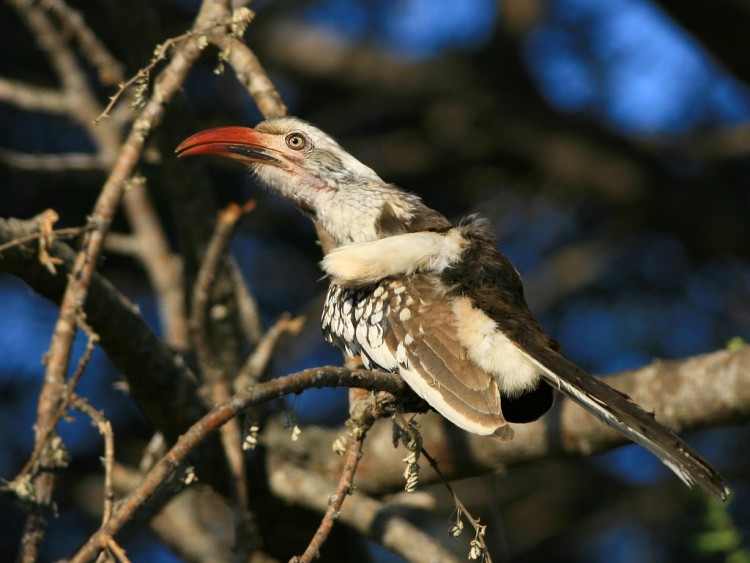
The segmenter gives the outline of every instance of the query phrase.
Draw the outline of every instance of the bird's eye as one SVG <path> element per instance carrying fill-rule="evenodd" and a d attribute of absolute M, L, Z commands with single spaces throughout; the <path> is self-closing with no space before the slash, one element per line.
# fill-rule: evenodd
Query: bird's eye
<path fill-rule="evenodd" d="M 309 143 L 308 139 L 304 135 L 297 132 L 289 134 L 286 138 L 286 143 L 288 147 L 294 150 L 302 150 L 308 147 Z"/>

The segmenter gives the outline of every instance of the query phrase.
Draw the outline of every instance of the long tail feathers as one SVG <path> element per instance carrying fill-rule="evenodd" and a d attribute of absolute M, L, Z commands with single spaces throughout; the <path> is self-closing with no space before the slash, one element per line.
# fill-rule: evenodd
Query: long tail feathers
<path fill-rule="evenodd" d="M 681 438 L 660 424 L 648 413 L 623 394 L 617 391 L 552 350 L 535 350 L 534 356 L 528 356 L 539 368 L 543 378 L 549 383 L 601 420 L 651 452 L 689 486 L 699 485 L 719 499 L 726 500 L 730 492 L 719 473 L 686 444 Z"/>

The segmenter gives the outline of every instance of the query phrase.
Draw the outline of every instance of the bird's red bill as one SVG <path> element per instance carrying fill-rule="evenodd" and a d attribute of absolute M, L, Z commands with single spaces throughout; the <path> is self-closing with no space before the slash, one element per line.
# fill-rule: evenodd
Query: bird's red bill
<path fill-rule="evenodd" d="M 265 134 L 258 132 L 251 128 L 243 127 L 222 127 L 202 131 L 187 138 L 176 148 L 175 153 L 179 157 L 204 154 L 256 161 L 274 162 L 279 160 L 269 153 L 268 141 Z"/>

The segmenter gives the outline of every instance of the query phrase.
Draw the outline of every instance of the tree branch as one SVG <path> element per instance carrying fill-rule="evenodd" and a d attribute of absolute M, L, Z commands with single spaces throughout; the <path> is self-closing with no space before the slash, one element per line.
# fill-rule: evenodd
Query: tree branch
<path fill-rule="evenodd" d="M 643 368 L 605 377 L 607 383 L 629 395 L 646 410 L 655 410 L 657 420 L 677 433 L 743 422 L 750 418 L 750 345 L 734 351 L 724 350 L 683 360 L 659 361 Z M 453 480 L 485 474 L 543 459 L 594 455 L 627 443 L 625 438 L 600 422 L 570 400 L 558 398 L 558 404 L 552 412 L 536 422 L 514 426 L 515 436 L 512 441 L 502 442 L 462 432 L 434 412 L 419 417 L 420 430 L 425 448 L 436 457 L 446 478 Z M 381 420 L 369 432 L 358 474 L 357 488 L 372 494 L 381 494 L 398 490 L 403 486 L 401 456 L 393 449 L 391 424 Z M 306 453 L 305 464 L 322 476 L 340 472 L 341 460 L 329 455 L 325 446 L 336 438 L 336 431 L 317 428 L 307 428 L 298 442 L 291 444 L 284 430 L 269 423 L 263 433 L 264 445 L 284 456 L 298 456 L 301 450 Z M 434 481 L 435 477 L 426 475 L 419 478 L 422 484 Z"/>
<path fill-rule="evenodd" d="M 94 274 L 83 309 L 88 322 L 100 338 L 100 344 L 114 364 L 127 380 L 129 391 L 146 416 L 172 443 L 196 420 L 205 414 L 206 410 L 199 398 L 196 379 L 185 364 L 183 359 L 157 338 L 142 318 L 136 306 L 120 293 L 104 277 Z M 62 297 L 67 279 L 71 275 L 75 257 L 73 250 L 63 242 L 53 242 L 48 247 L 49 254 L 62 260 L 55 276 L 38 261 L 36 243 L 32 241 L 10 247 L 0 254 L 0 272 L 17 276 L 38 293 L 58 304 Z M 202 458 L 195 461 L 202 479 L 212 483 L 220 491 L 225 489 L 225 475 L 218 443 L 213 441 Z M 38 231 L 36 220 L 0 219 L 0 244 L 31 235 Z"/>
<path fill-rule="evenodd" d="M 115 535 L 133 516 L 138 508 L 147 503 L 149 499 L 196 447 L 219 430 L 225 424 L 247 408 L 276 398 L 314 388 L 331 387 L 358 387 L 371 390 L 385 390 L 396 395 L 410 392 L 404 381 L 394 374 L 364 370 L 352 370 L 332 366 L 321 368 L 314 368 L 262 383 L 236 394 L 227 401 L 215 407 L 191 427 L 159 461 L 144 479 L 143 483 L 124 500 L 110 519 L 95 533 L 72 559 L 72 563 L 81 563 L 93 559 L 104 546 L 107 540 Z"/>

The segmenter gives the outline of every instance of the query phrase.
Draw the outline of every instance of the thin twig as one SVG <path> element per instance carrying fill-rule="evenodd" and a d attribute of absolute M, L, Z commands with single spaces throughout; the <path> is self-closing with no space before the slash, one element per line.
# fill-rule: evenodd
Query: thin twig
<path fill-rule="evenodd" d="M 111 537 L 108 537 L 106 543 L 106 548 L 115 558 L 119 563 L 130 563 L 130 559 L 128 558 L 126 553 L 122 547 Z"/>
<path fill-rule="evenodd" d="M 426 450 L 422 446 L 421 453 L 441 480 L 451 496 L 456 508 L 456 521 L 459 522 L 462 516 L 466 517 L 475 532 L 475 537 L 472 542 L 472 546 L 476 543 L 479 547 L 477 550 L 478 556 L 472 558 L 470 554 L 470 559 L 478 559 L 480 556 L 485 563 L 492 563 L 492 561 L 488 548 L 484 539 L 485 531 L 485 526 L 480 523 L 479 519 L 474 518 L 460 499 L 451 485 L 449 480 L 444 476 L 440 470 L 436 459 Z"/>
<path fill-rule="evenodd" d="M 56 323 L 47 358 L 44 380 L 39 396 L 35 429 L 35 453 L 40 452 L 39 467 L 53 469 L 59 462 L 55 460 L 58 455 L 57 448 L 47 447 L 55 443 L 56 429 L 60 414 L 66 407 L 63 399 L 66 392 L 66 376 L 76 332 L 76 321 L 84 301 L 90 277 L 98 258 L 97 246 L 84 244 L 88 247 L 80 254 Z M 98 104 L 74 54 L 62 35 L 53 24 L 45 10 L 36 4 L 17 0 L 9 1 L 35 36 L 38 45 L 44 52 L 62 85 L 63 94 L 71 116 L 79 120 L 97 109 Z M 38 552 L 46 531 L 48 516 L 53 504 L 53 492 L 56 478 L 54 471 L 43 471 L 34 477 L 33 483 L 35 503 L 27 518 L 22 541 L 22 548 L 19 559 L 30 562 L 38 559 Z M 98 145 L 103 140 L 101 132 L 87 130 Z M 97 240 L 96 231 L 91 231 L 85 238 L 92 242 Z M 96 209 L 92 215 L 95 223 L 98 218 Z M 84 273 L 79 278 L 78 271 Z M 79 291 L 71 291 L 77 287 Z"/>
<path fill-rule="evenodd" d="M 142 243 L 135 234 L 130 234 L 110 231 L 107 236 L 104 243 L 104 250 L 110 253 L 114 253 L 133 258 L 140 258 L 140 252 Z"/>
<path fill-rule="evenodd" d="M 122 81 L 122 67 L 88 28 L 80 14 L 60 0 L 41 0 L 38 10 L 30 10 L 26 17 L 35 32 L 53 35 L 43 43 L 61 80 L 62 91 L 58 96 L 70 118 L 86 130 L 97 146 L 95 154 L 49 155 L 33 156 L 0 150 L 0 158 L 14 166 L 29 169 L 50 171 L 90 169 L 107 169 L 121 146 L 121 124 L 110 123 L 99 128 L 91 123 L 101 109 L 82 70 L 74 68 L 76 59 L 65 53 L 56 52 L 68 47 L 67 42 L 71 34 L 77 38 L 80 49 L 98 69 L 103 84 Z M 138 254 L 155 289 L 167 342 L 176 349 L 185 350 L 188 345 L 188 334 L 180 264 L 171 257 L 165 235 L 143 186 L 134 179 L 124 199 L 124 208 L 141 248 Z M 64 33 L 56 31 L 44 10 L 57 16 L 64 29 Z M 45 96 L 44 101 L 51 102 L 50 96 Z"/>
<path fill-rule="evenodd" d="M 353 482 L 355 473 L 362 455 L 362 449 L 367 429 L 359 426 L 351 430 L 349 443 L 346 454 L 345 462 L 335 493 L 329 497 L 328 506 L 319 526 L 308 546 L 301 556 L 294 558 L 290 561 L 297 563 L 309 563 L 320 556 L 320 550 L 327 539 L 333 527 L 334 523 L 338 520 L 342 506 L 347 495 L 353 494 Z"/>
<path fill-rule="evenodd" d="M 76 369 L 66 385 L 66 392 L 63 398 L 65 402 L 72 396 L 93 354 L 96 345 L 100 339 L 99 337 L 87 323 L 85 317 L 85 313 L 81 312 L 77 319 L 77 325 L 88 337 L 87 344 L 83 354 L 79 360 Z"/>
<path fill-rule="evenodd" d="M 224 525 L 225 519 L 221 514 L 215 515 L 215 509 L 226 506 L 226 499 L 207 485 L 184 489 L 173 497 L 148 521 L 141 520 L 164 546 L 186 561 L 202 561 L 208 563 L 230 563 L 239 559 L 231 557 L 230 548 L 230 540 L 223 535 L 216 533 L 216 527 Z M 141 484 L 145 473 L 115 462 L 113 474 L 115 492 L 124 497 Z M 83 508 L 89 513 L 98 514 L 100 507 L 98 503 L 93 502 L 85 490 L 81 493 Z M 134 521 L 127 527 L 137 533 L 143 528 Z M 128 531 L 122 531 L 123 541 L 128 534 Z M 142 516 L 139 512 L 138 519 Z M 207 513 L 212 516 L 206 517 Z"/>
<path fill-rule="evenodd" d="M 35 36 L 38 44 L 45 54 L 62 86 L 62 93 L 67 106 L 67 112 L 73 119 L 84 127 L 91 138 L 106 157 L 110 157 L 118 144 L 111 132 L 96 128 L 91 125 L 92 116 L 98 115 L 100 105 L 76 56 L 66 39 L 66 35 L 55 26 L 45 8 L 35 3 L 25 2 L 21 0 L 10 0 L 10 4 L 14 6 Z"/>
<path fill-rule="evenodd" d="M 39 425 L 43 421 L 45 425 L 36 427 L 36 435 L 35 448 L 29 460 L 14 481 L 19 482 L 30 477 L 34 482 L 33 507 L 27 518 L 22 544 L 23 548 L 22 557 L 23 561 L 35 561 L 39 547 L 46 531 L 47 515 L 51 505 L 55 474 L 51 470 L 68 464 L 67 455 L 56 433 L 57 425 L 66 412 L 75 388 L 93 353 L 98 336 L 87 329 L 89 336 L 86 348 L 70 381 L 60 390 L 55 390 L 58 395 L 55 402 L 45 406 L 46 411 L 41 411 L 37 419 Z M 77 323 L 85 327 L 83 320 L 79 318 Z"/>
<path fill-rule="evenodd" d="M 235 540 L 238 559 L 247 560 L 251 552 L 251 546 L 255 542 L 257 534 L 255 527 L 255 520 L 249 504 L 249 493 L 247 483 L 247 469 L 244 454 L 242 448 L 242 432 L 240 424 L 237 418 L 233 418 L 220 428 L 220 436 L 231 476 L 232 490 L 236 502 L 233 508 L 233 512 L 235 528 Z M 223 380 L 212 383 L 212 398 L 215 404 L 222 404 L 230 399 L 228 382 Z"/>
<path fill-rule="evenodd" d="M 94 122 L 98 124 L 102 119 L 107 118 L 112 109 L 126 91 L 134 85 L 147 84 L 150 74 L 159 63 L 167 58 L 171 48 L 177 46 L 186 39 L 199 39 L 198 44 L 201 50 L 208 44 L 206 34 L 216 29 L 237 23 L 234 15 L 228 18 L 223 18 L 217 21 L 213 21 L 204 27 L 194 26 L 191 30 L 177 36 L 168 39 L 156 47 L 150 63 L 129 79 L 120 83 L 117 92 L 110 97 L 109 102 Z M 248 24 L 254 13 L 248 11 Z"/>
<path fill-rule="evenodd" d="M 51 423 L 40 437 L 31 456 L 17 476 L 15 480 L 21 479 L 28 475 L 37 475 L 43 462 L 42 457 L 55 433 L 54 429 L 61 418 L 65 415 L 78 383 L 93 354 L 97 342 L 99 338 L 85 323 L 82 317 L 78 319 L 79 326 L 83 327 L 89 338 L 84 352 L 79 360 L 75 371 L 70 380 L 66 383 L 64 392 L 61 397 L 59 406 L 51 419 Z"/>
<path fill-rule="evenodd" d="M 86 225 L 81 227 L 75 227 L 56 229 L 51 232 L 55 239 L 64 239 L 73 238 L 94 228 L 94 225 Z M 0 253 L 17 246 L 30 242 L 43 236 L 42 232 L 36 232 L 31 234 L 0 244 Z"/>
<path fill-rule="evenodd" d="M 71 406 L 89 416 L 101 435 L 103 436 L 105 445 L 103 461 L 104 469 L 104 500 L 102 518 L 102 525 L 111 517 L 114 501 L 113 476 L 113 468 L 115 452 L 114 447 L 114 437 L 111 425 L 109 421 L 102 412 L 96 409 L 92 406 L 83 398 L 73 393 L 70 399 Z"/>
<path fill-rule="evenodd" d="M 165 453 L 167 445 L 164 436 L 161 432 L 156 432 L 151 438 L 143 451 L 138 467 L 139 471 L 144 474 L 148 472 Z"/>
<path fill-rule="evenodd" d="M 184 360 L 155 335 L 141 316 L 137 307 L 101 276 L 94 274 L 84 307 L 87 321 L 101 337 L 101 345 L 125 379 L 131 396 L 142 408 L 146 417 L 163 433 L 168 441 L 174 440 L 206 412 L 198 393 L 195 375 Z M 57 240 L 47 247 L 50 253 L 64 261 L 58 268 L 58 274 L 54 275 L 32 258 L 37 247 L 31 242 L 6 250 L 0 260 L 0 272 L 17 276 L 39 294 L 58 304 L 62 299 L 67 281 L 71 275 L 76 255 L 68 245 Z M 8 242 L 37 232 L 39 216 L 26 220 L 0 219 L 0 242 Z M 213 454 L 204 458 L 211 465 L 217 464 L 214 469 L 201 471 L 220 491 L 225 470 Z M 218 454 L 219 450 L 217 440 L 212 446 Z"/>
<path fill-rule="evenodd" d="M 418 467 L 417 460 L 421 455 L 427 460 L 448 491 L 452 498 L 455 506 L 456 520 L 450 531 L 451 537 L 457 538 L 463 530 L 462 516 L 465 516 L 475 531 L 475 536 L 470 545 L 469 560 L 475 560 L 481 558 L 484 563 L 493 563 L 484 539 L 486 527 L 473 517 L 455 492 L 452 486 L 442 473 L 435 458 L 431 456 L 424 447 L 418 427 L 412 422 L 407 420 L 403 414 L 397 413 L 394 418 L 394 423 L 400 428 L 401 440 L 411 453 L 404 461 L 408 461 L 409 465 L 405 474 L 407 478 L 406 492 L 413 492 L 416 486 Z"/>

